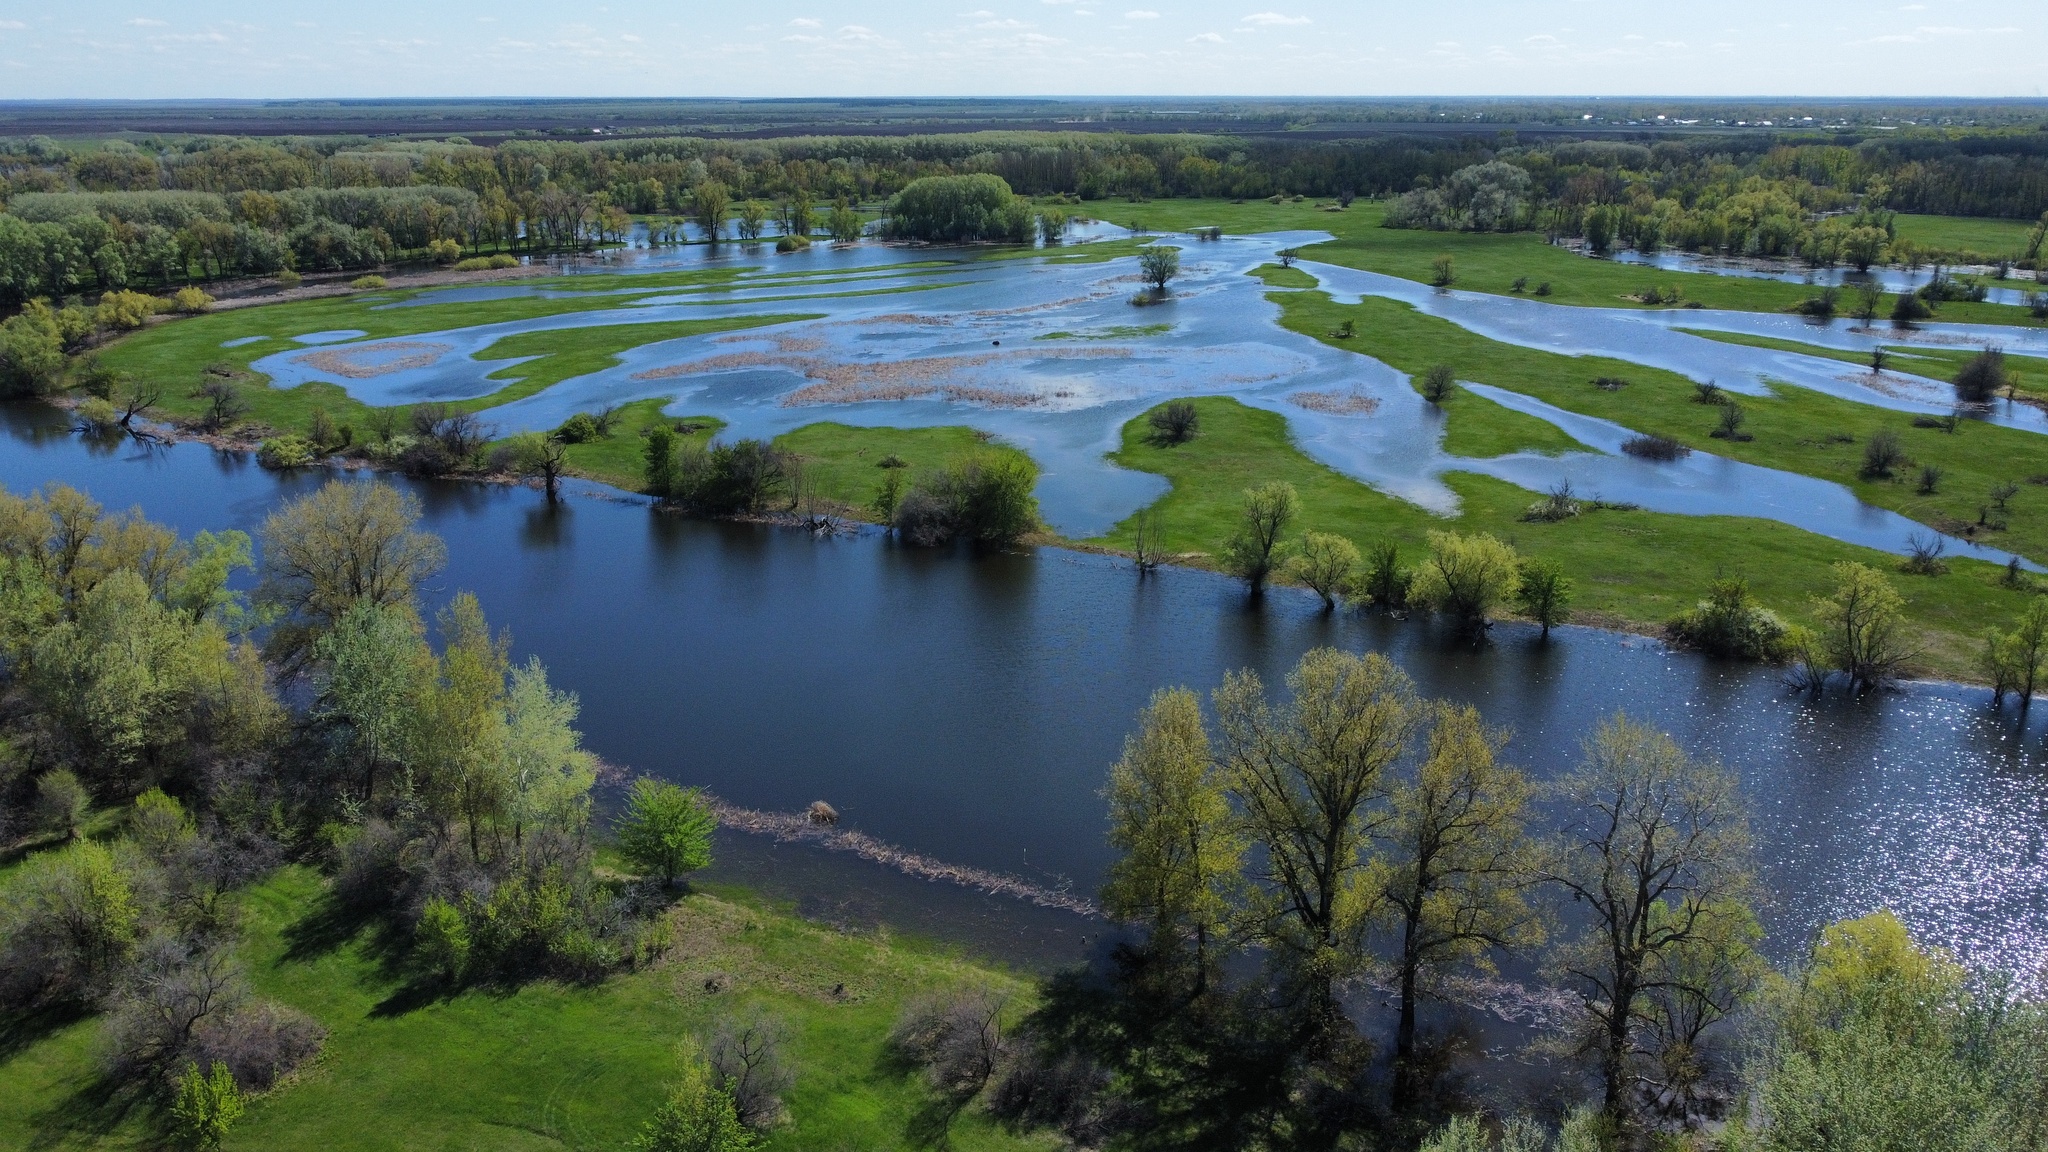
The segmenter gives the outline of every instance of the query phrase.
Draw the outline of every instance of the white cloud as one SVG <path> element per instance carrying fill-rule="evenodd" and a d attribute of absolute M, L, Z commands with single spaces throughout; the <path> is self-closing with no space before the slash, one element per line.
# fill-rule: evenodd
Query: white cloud
<path fill-rule="evenodd" d="M 137 17 L 124 22 L 129 26 L 142 27 L 167 27 L 169 22 L 157 19 Z"/>
<path fill-rule="evenodd" d="M 1252 14 L 1242 18 L 1243 23 L 1256 27 L 1294 25 L 1305 25 L 1312 22 L 1308 16 L 1292 16 L 1270 11 Z"/>
<path fill-rule="evenodd" d="M 1194 43 L 1203 42 L 1220 44 L 1225 42 L 1224 37 L 1214 32 L 1208 32 L 1189 37 L 1188 43 Z"/>
<path fill-rule="evenodd" d="M 1151 20 L 1160 18 L 1160 13 L 1152 10 L 1140 9 L 1126 12 L 1123 17 L 1128 20 Z"/>
<path fill-rule="evenodd" d="M 28 27 L 24 22 L 13 20 L 0 21 L 0 30 L 24 30 Z"/>
<path fill-rule="evenodd" d="M 788 26 L 792 27 L 811 28 L 822 28 L 823 24 L 820 20 L 809 18 L 796 18 L 788 21 Z"/>

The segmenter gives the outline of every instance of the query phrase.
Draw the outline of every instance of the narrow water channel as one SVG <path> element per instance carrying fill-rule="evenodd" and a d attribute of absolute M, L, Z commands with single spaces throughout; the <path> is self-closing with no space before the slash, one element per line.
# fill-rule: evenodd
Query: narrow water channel
<path fill-rule="evenodd" d="M 1541 777 L 1569 766 L 1595 723 L 1623 709 L 1736 768 L 1747 785 L 1772 904 L 1764 911 L 1773 952 L 1789 956 L 1824 921 L 1890 906 L 1928 941 L 1953 948 L 1971 963 L 2034 973 L 2048 963 L 2048 767 L 2043 756 L 2047 707 L 2027 729 L 1989 708 L 1984 690 L 1927 683 L 1859 702 L 1789 695 L 1772 670 L 1700 659 L 1645 639 L 1570 627 L 1541 644 L 1532 630 L 1503 626 L 1483 651 L 1451 643 L 1422 625 L 1351 613 L 1324 616 L 1310 598 L 1281 592 L 1252 607 L 1232 582 L 1196 571 L 1166 571 L 1141 582 L 1122 562 L 1050 548 L 989 556 L 904 549 L 875 534 L 825 539 L 767 526 L 687 522 L 588 488 L 553 510 L 532 490 L 453 483 L 412 484 L 451 558 L 431 597 L 476 591 L 495 625 L 511 628 L 518 656 L 540 655 L 558 684 L 581 693 L 588 743 L 608 761 L 709 788 L 735 805 L 789 811 L 824 798 L 861 831 L 934 857 L 1092 892 L 1108 859 L 1099 787 L 1134 716 L 1157 686 L 1213 687 L 1227 671 L 1249 666 L 1275 682 L 1305 649 L 1325 643 L 1388 652 L 1429 692 L 1472 702 L 1514 733 L 1509 756 Z M 278 501 L 326 480 L 318 471 L 280 479 L 241 457 L 195 445 L 94 447 L 71 435 L 47 409 L 6 408 L 0 481 L 15 492 L 58 481 L 86 489 L 113 509 L 134 505 L 182 530 L 255 526 Z M 732 847 L 738 872 L 827 917 L 907 910 L 918 926 L 1023 956 L 1072 955 L 1089 923 L 899 877 L 849 858 L 754 842 Z"/>

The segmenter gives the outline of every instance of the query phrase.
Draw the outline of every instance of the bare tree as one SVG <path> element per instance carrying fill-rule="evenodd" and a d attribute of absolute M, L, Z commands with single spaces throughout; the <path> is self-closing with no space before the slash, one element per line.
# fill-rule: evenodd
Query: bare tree
<path fill-rule="evenodd" d="M 1561 952 L 1557 961 L 1565 975 L 1582 986 L 1604 1081 L 1604 1107 L 1611 1116 L 1628 1118 L 1644 1029 L 1656 1025 L 1653 994 L 1665 981 L 1679 951 L 1699 944 L 1729 908 L 1741 905 L 1752 885 L 1746 815 L 1737 780 L 1717 764 L 1691 758 L 1666 735 L 1617 715 L 1587 741 L 1583 763 L 1553 786 L 1567 821 L 1543 864 L 1542 877 L 1569 894 L 1590 922 L 1584 934 Z"/>
<path fill-rule="evenodd" d="M 782 1118 L 784 1108 L 781 1096 L 794 1081 L 793 1071 L 782 1061 L 781 1050 L 787 1039 L 787 1027 L 758 1007 L 743 1015 L 727 1015 L 718 1022 L 708 1049 L 714 1084 L 731 1097 L 740 1122 L 756 1130 L 770 1128 Z"/>

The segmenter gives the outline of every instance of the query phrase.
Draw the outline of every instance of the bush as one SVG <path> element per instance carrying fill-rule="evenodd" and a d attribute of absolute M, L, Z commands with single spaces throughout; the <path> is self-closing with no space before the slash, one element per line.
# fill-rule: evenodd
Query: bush
<path fill-rule="evenodd" d="M 214 298 L 197 287 L 187 286 L 176 290 L 171 299 L 171 306 L 175 311 L 185 314 L 199 314 L 208 311 L 214 302 Z"/>
<path fill-rule="evenodd" d="M 468 966 L 471 944 L 467 925 L 460 911 L 446 900 L 436 896 L 428 899 L 414 928 L 414 950 L 423 968 L 435 977 L 450 983 L 461 980 Z"/>
<path fill-rule="evenodd" d="M 1434 258 L 1432 262 L 1432 285 L 1441 288 L 1447 288 L 1455 282 L 1456 274 L 1453 258 L 1446 253 Z"/>
<path fill-rule="evenodd" d="M 1592 384 L 1598 389 L 1611 392 L 1617 392 L 1630 385 L 1630 381 L 1624 378 L 1605 376 L 1593 379 Z"/>
<path fill-rule="evenodd" d="M 1368 550 L 1361 575 L 1360 590 L 1375 606 L 1391 610 L 1405 605 L 1413 575 L 1400 567 L 1398 546 L 1392 539 L 1381 539 Z"/>
<path fill-rule="evenodd" d="M 1148 423 L 1154 431 L 1155 439 L 1163 444 L 1178 445 L 1193 439 L 1199 432 L 1200 420 L 1198 410 L 1192 401 L 1184 399 L 1169 401 L 1148 415 Z"/>
<path fill-rule="evenodd" d="M 108 400 L 94 395 L 82 401 L 74 411 L 82 430 L 94 436 L 106 435 L 117 431 L 120 426 L 121 412 Z"/>
<path fill-rule="evenodd" d="M 349 282 L 350 288 L 358 290 L 374 290 L 388 287 L 388 281 L 382 276 L 371 274 L 358 277 Z"/>
<path fill-rule="evenodd" d="M 1728 400 L 1721 404 L 1717 426 L 1709 432 L 1710 437 L 1735 442 L 1747 442 L 1754 438 L 1741 430 L 1746 420 L 1746 411 L 1732 400 Z"/>
<path fill-rule="evenodd" d="M 976 455 L 921 477 L 902 497 L 896 509 L 894 525 L 902 538 L 925 547 L 960 537 L 995 546 L 1008 545 L 1039 527 L 1037 503 L 1032 491 L 1036 478 L 1035 469 L 1026 458 L 1010 453 Z"/>
<path fill-rule="evenodd" d="M 287 290 L 298 288 L 303 284 L 303 278 L 300 273 L 289 268 L 280 271 L 275 275 L 274 280 L 280 288 Z"/>
<path fill-rule="evenodd" d="M 263 467 L 276 470 L 287 470 L 308 466 L 318 458 L 313 446 L 305 439 L 294 433 L 263 440 L 258 448 L 258 462 Z"/>
<path fill-rule="evenodd" d="M 602 433 L 595 419 L 589 413 L 578 413 L 573 415 L 552 433 L 556 439 L 566 444 L 580 444 L 600 439 Z"/>
<path fill-rule="evenodd" d="M 267 1000 L 253 1000 L 221 1015 L 208 1017 L 195 1028 L 189 1058 L 205 1066 L 226 1067 L 240 1089 L 263 1092 L 320 1051 L 328 1031 L 311 1016 L 291 1007 Z"/>
<path fill-rule="evenodd" d="M 63 850 L 39 853 L 23 861 L 0 892 L 0 1006 L 22 1007 L 38 1003 L 91 1004 L 106 994 L 108 979 L 125 967 L 140 929 L 140 917 L 130 876 L 107 847 L 91 840 L 79 840 Z"/>
<path fill-rule="evenodd" d="M 811 246 L 811 242 L 808 236 L 792 234 L 786 234 L 778 237 L 775 246 L 777 252 L 787 253 L 805 250 Z"/>
<path fill-rule="evenodd" d="M 190 1063 L 181 1078 L 170 1110 L 172 1133 L 183 1147 L 204 1152 L 219 1148 L 232 1126 L 243 1114 L 244 1106 L 233 1076 L 223 1064 L 214 1063 L 210 1074 L 203 1074 L 196 1063 Z"/>
<path fill-rule="evenodd" d="M 1864 460 L 1861 473 L 1864 478 L 1889 478 L 1896 470 L 1907 462 L 1899 434 L 1893 429 L 1885 428 L 1873 433 L 1865 445 Z"/>
<path fill-rule="evenodd" d="M 1787 626 L 1773 613 L 1753 602 L 1746 581 L 1738 577 L 1715 580 L 1707 597 L 1669 622 L 1666 633 L 1674 643 L 1719 656 L 1775 662 L 1786 657 Z"/>
<path fill-rule="evenodd" d="M 1806 299 L 1795 306 L 1794 310 L 1800 314 L 1829 320 L 1836 314 L 1839 294 L 1835 288 L 1830 287 L 1824 289 L 1819 295 Z"/>
<path fill-rule="evenodd" d="M 1430 558 L 1417 573 L 1408 595 L 1413 603 L 1447 617 L 1464 630 L 1484 629 L 1489 612 L 1516 593 L 1519 581 L 1519 558 L 1511 547 L 1488 534 L 1463 534 L 1434 531 L 1429 533 Z"/>
<path fill-rule="evenodd" d="M 713 1085 L 731 1099 L 739 1122 L 752 1129 L 764 1130 L 775 1126 L 785 1113 L 781 1096 L 795 1080 L 792 1073 L 782 1060 L 781 1049 L 786 1040 L 786 1028 L 758 1008 L 744 1016 L 726 1016 L 717 1023 L 708 1052 Z"/>
<path fill-rule="evenodd" d="M 1896 298 L 1890 317 L 1894 323 L 1907 323 L 1929 319 L 1933 314 L 1933 308 L 1919 296 L 1911 293 L 1903 293 Z"/>
<path fill-rule="evenodd" d="M 1455 388 L 1455 373 L 1449 365 L 1437 364 L 1430 367 L 1424 372 L 1419 385 L 1419 391 L 1426 401 L 1434 405 L 1440 405 L 1449 398 Z"/>
<path fill-rule="evenodd" d="M 66 840 L 75 839 L 90 809 L 90 797 L 76 775 L 67 769 L 57 768 L 46 772 L 37 780 L 34 825 L 37 831 L 47 834 L 62 835 Z"/>
<path fill-rule="evenodd" d="M 507 269 L 518 266 L 518 258 L 505 254 L 496 254 L 485 257 L 473 257 L 461 260 L 453 266 L 455 271 L 464 272 Z"/>
<path fill-rule="evenodd" d="M 1727 403 L 1728 399 L 1726 394 L 1715 381 L 1696 382 L 1694 383 L 1695 389 L 1694 402 L 1703 404 L 1720 405 Z"/>
<path fill-rule="evenodd" d="M 1953 381 L 1957 400 L 1966 403 L 1982 403 L 1994 399 L 1999 391 L 2008 387 L 2010 383 L 2003 351 L 1992 347 L 1976 355 L 1959 370 Z"/>
<path fill-rule="evenodd" d="M 428 257 L 435 262 L 446 265 L 455 263 L 461 259 L 462 245 L 453 239 L 436 239 L 429 242 L 426 247 Z"/>
<path fill-rule="evenodd" d="M 1554 626 L 1566 621 L 1573 588 L 1573 582 L 1564 575 L 1561 567 L 1553 561 L 1529 557 L 1520 563 L 1514 601 L 1520 613 L 1540 624 L 1544 638 Z"/>
<path fill-rule="evenodd" d="M 888 1040 L 901 1059 L 924 1068 L 933 1087 L 943 1095 L 958 1099 L 970 1098 L 989 1082 L 1006 1049 L 1000 1023 L 1005 1001 L 993 992 L 979 989 L 918 999 L 905 1008 Z"/>
<path fill-rule="evenodd" d="M 94 323 L 102 329 L 131 330 L 143 327 L 149 317 L 162 310 L 165 302 L 156 297 L 135 291 L 119 290 L 104 293 L 94 311 Z"/>
<path fill-rule="evenodd" d="M 699 792 L 650 777 L 641 777 L 631 788 L 626 807 L 619 817 L 617 837 L 620 850 L 626 861 L 645 873 L 660 874 L 665 884 L 672 885 L 678 875 L 706 867 L 710 862 L 710 838 L 717 822 Z"/>
<path fill-rule="evenodd" d="M 1621 445 L 1623 453 L 1642 459 L 1657 461 L 1668 461 L 1675 460 L 1690 454 L 1690 448 L 1672 438 L 1661 435 L 1638 435 L 1627 440 Z"/>

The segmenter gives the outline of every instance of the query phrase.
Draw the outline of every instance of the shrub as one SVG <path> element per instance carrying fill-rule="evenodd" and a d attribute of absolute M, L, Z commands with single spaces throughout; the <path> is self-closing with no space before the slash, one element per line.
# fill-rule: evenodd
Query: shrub
<path fill-rule="evenodd" d="M 1694 402 L 1712 405 L 1719 405 L 1728 402 L 1725 392 L 1712 380 L 1703 382 L 1694 382 L 1695 390 Z"/>
<path fill-rule="evenodd" d="M 473 257 L 461 260 L 453 266 L 455 271 L 463 272 L 506 269 L 518 266 L 518 258 L 502 253 L 484 257 Z"/>
<path fill-rule="evenodd" d="M 370 274 L 351 279 L 349 286 L 353 289 L 360 290 L 374 290 L 388 287 L 388 281 L 380 275 Z"/>
<path fill-rule="evenodd" d="M 1516 293 L 1524 292 L 1527 288 L 1528 280 L 1527 276 L 1519 276 L 1514 279 L 1510 287 L 1511 292 Z"/>
<path fill-rule="evenodd" d="M 764 441 L 748 438 L 728 444 L 715 443 L 707 447 L 690 440 L 679 445 L 669 494 L 670 498 L 704 515 L 752 515 L 762 513 L 773 499 L 787 491 L 791 480 L 791 461 L 787 454 Z"/>
<path fill-rule="evenodd" d="M 1751 440 L 1752 436 L 1743 432 L 1742 428 L 1746 418 L 1746 411 L 1730 399 L 1722 404 L 1716 428 L 1710 431 L 1709 435 L 1714 438 L 1738 442 L 1745 442 Z"/>
<path fill-rule="evenodd" d="M 241 970 L 226 942 L 196 943 L 158 931 L 137 947 L 134 962 L 121 981 L 103 1030 L 107 1066 L 116 1076 L 157 1076 L 181 1066 L 188 1058 L 200 1026 L 234 1012 L 249 999 Z"/>
<path fill-rule="evenodd" d="M 644 872 L 660 874 L 665 884 L 672 885 L 678 875 L 706 867 L 710 862 L 710 840 L 716 821 L 700 792 L 650 777 L 641 777 L 633 786 L 616 830 L 620 851 L 627 861 Z"/>
<path fill-rule="evenodd" d="M 1552 292 L 1551 282 L 1545 281 L 1539 283 L 1534 293 L 1537 296 L 1549 296 Z"/>
<path fill-rule="evenodd" d="M 1409 591 L 1410 601 L 1447 617 L 1464 630 L 1484 629 L 1490 611 L 1515 593 L 1519 580 L 1519 558 L 1511 547 L 1486 533 L 1467 535 L 1432 530 L 1428 535 L 1431 556 L 1417 573 Z"/>
<path fill-rule="evenodd" d="M 977 454 L 919 478 L 896 508 L 895 527 L 904 539 L 927 547 L 960 536 L 988 545 L 1007 545 L 1039 527 L 1037 503 L 1032 491 L 1037 474 L 1028 460 L 1015 453 Z"/>
<path fill-rule="evenodd" d="M 217 1017 L 208 1017 L 195 1028 L 190 1058 L 209 1067 L 226 1067 L 240 1089 L 259 1092 L 270 1090 L 276 1082 L 316 1054 L 325 1042 L 327 1030 L 309 1015 L 283 1004 L 265 1000 L 253 1000 Z"/>
<path fill-rule="evenodd" d="M 1959 370 L 1953 382 L 1958 401 L 1968 403 L 1980 403 L 1992 400 L 1999 391 L 2010 386 L 2003 350 L 1992 348 L 1977 354 Z"/>
<path fill-rule="evenodd" d="M 1455 282 L 1456 276 L 1454 260 L 1449 254 L 1440 254 L 1432 260 L 1432 285 L 1441 288 L 1447 288 Z"/>
<path fill-rule="evenodd" d="M 1661 435 L 1638 435 L 1627 440 L 1621 445 L 1623 453 L 1643 459 L 1657 461 L 1668 461 L 1675 460 L 1690 454 L 1690 448 L 1672 438 Z"/>
<path fill-rule="evenodd" d="M 1880 687 L 1896 678 L 1915 655 L 1904 629 L 1901 596 L 1878 571 L 1867 566 L 1847 561 L 1832 565 L 1838 582 L 1832 597 L 1814 600 L 1814 614 L 1818 622 L 1819 654 L 1829 668 L 1846 674 L 1854 691 Z"/>
<path fill-rule="evenodd" d="M 317 454 L 313 446 L 305 439 L 294 433 L 262 440 L 258 450 L 258 462 L 263 467 L 276 470 L 287 470 L 308 466 L 316 460 Z"/>
<path fill-rule="evenodd" d="M 1835 288 L 1830 287 L 1822 290 L 1819 295 L 1806 299 L 1795 306 L 1795 311 L 1804 315 L 1825 319 L 1831 319 L 1836 313 L 1839 294 Z"/>
<path fill-rule="evenodd" d="M 1198 410 L 1192 401 L 1183 399 L 1169 401 L 1148 415 L 1148 423 L 1154 431 L 1155 439 L 1163 444 L 1178 445 L 1193 439 L 1199 432 L 1200 419 Z"/>
<path fill-rule="evenodd" d="M 149 317 L 162 310 L 164 302 L 156 297 L 135 291 L 117 290 L 103 294 L 94 311 L 94 322 L 98 327 L 106 329 L 131 330 L 143 327 Z"/>
<path fill-rule="evenodd" d="M 1398 546 L 1394 540 L 1382 538 L 1367 551 L 1360 581 L 1360 591 L 1376 606 L 1390 610 L 1404 606 L 1413 575 L 1400 567 Z"/>
<path fill-rule="evenodd" d="M 181 1078 L 171 1108 L 171 1124 L 174 1135 L 183 1147 L 204 1152 L 219 1148 L 233 1125 L 243 1114 L 244 1106 L 234 1078 L 224 1064 L 214 1063 L 210 1074 L 202 1074 L 197 1063 L 190 1063 Z"/>
<path fill-rule="evenodd" d="M 303 278 L 300 273 L 289 268 L 280 270 L 273 278 L 280 288 L 287 290 L 298 288 L 303 284 Z"/>
<path fill-rule="evenodd" d="M 1866 478 L 1890 478 L 1896 469 L 1907 463 L 1900 437 L 1894 429 L 1885 428 L 1873 433 L 1865 445 L 1864 458 L 1861 474 Z"/>
<path fill-rule="evenodd" d="M 553 432 L 554 438 L 566 444 L 580 444 L 600 439 L 602 433 L 595 419 L 589 413 L 576 413 L 569 418 Z"/>
<path fill-rule="evenodd" d="M 467 925 L 460 910 L 437 895 L 426 901 L 414 930 L 414 949 L 422 968 L 437 978 L 452 983 L 461 980 L 468 966 L 471 944 Z"/>
<path fill-rule="evenodd" d="M 1894 323 L 1907 323 L 1929 319 L 1933 314 L 1933 308 L 1917 294 L 1903 293 L 1896 298 L 1890 317 Z"/>
<path fill-rule="evenodd" d="M 1719 656 L 1775 662 L 1787 656 L 1787 627 L 1774 613 L 1752 602 L 1747 582 L 1738 577 L 1718 579 L 1712 585 L 1708 596 L 1669 622 L 1666 632 L 1675 643 Z"/>
<path fill-rule="evenodd" d="M 435 262 L 446 265 L 455 263 L 461 259 L 462 246 L 459 242 L 451 239 L 430 240 L 426 247 L 428 257 Z"/>
<path fill-rule="evenodd" d="M 1916 491 L 1922 495 L 1931 495 L 1936 493 L 1943 473 L 1939 467 L 1931 464 L 1922 465 Z"/>
<path fill-rule="evenodd" d="M 1934 576 L 1945 574 L 1948 570 L 1948 564 L 1942 558 L 1946 551 L 1947 540 L 1937 534 L 1915 532 L 1908 539 L 1908 556 L 1901 562 L 1901 570 L 1911 574 Z"/>
<path fill-rule="evenodd" d="M 1552 523 L 1576 517 L 1585 510 L 1583 502 L 1577 498 L 1568 479 L 1559 483 L 1542 499 L 1529 506 L 1521 516 L 1522 520 L 1541 523 Z"/>
<path fill-rule="evenodd" d="M 1527 558 L 1520 563 L 1515 593 L 1515 603 L 1520 612 L 1540 625 L 1545 639 L 1553 626 L 1566 620 L 1574 585 L 1556 562 L 1537 558 Z"/>
<path fill-rule="evenodd" d="M 786 234 L 777 238 L 775 246 L 777 252 L 788 253 L 808 249 L 811 245 L 810 237 L 794 234 Z"/>
<path fill-rule="evenodd" d="M 197 314 L 209 311 L 215 299 L 199 288 L 190 285 L 176 290 L 171 299 L 171 305 L 174 310 L 186 314 Z"/>
<path fill-rule="evenodd" d="M 1419 391 L 1426 401 L 1434 405 L 1440 405 L 1449 398 L 1455 388 L 1455 373 L 1450 366 L 1443 364 L 1431 365 L 1423 374 L 1419 386 Z"/>
<path fill-rule="evenodd" d="M 944 1095 L 963 1101 L 979 1091 L 993 1074 L 1006 1049 L 1000 1023 L 1005 1001 L 993 992 L 979 989 L 918 999 L 905 1008 L 890 1036 L 889 1043 L 902 1059 L 924 1068 L 932 1086 Z"/>
<path fill-rule="evenodd" d="M 74 411 L 82 430 L 92 435 L 105 435 L 116 431 L 120 428 L 121 413 L 109 400 L 92 395 L 80 403 Z"/>
<path fill-rule="evenodd" d="M 1604 391 L 1617 392 L 1628 386 L 1631 382 L 1624 378 L 1605 376 L 1593 379 L 1592 383 L 1597 388 Z"/>
<path fill-rule="evenodd" d="M 640 1152 L 748 1152 L 757 1146 L 753 1135 L 740 1121 L 733 1099 L 712 1082 L 712 1071 L 687 1043 L 680 1054 L 680 1074 L 654 1115 L 645 1125 L 633 1145 Z"/>

